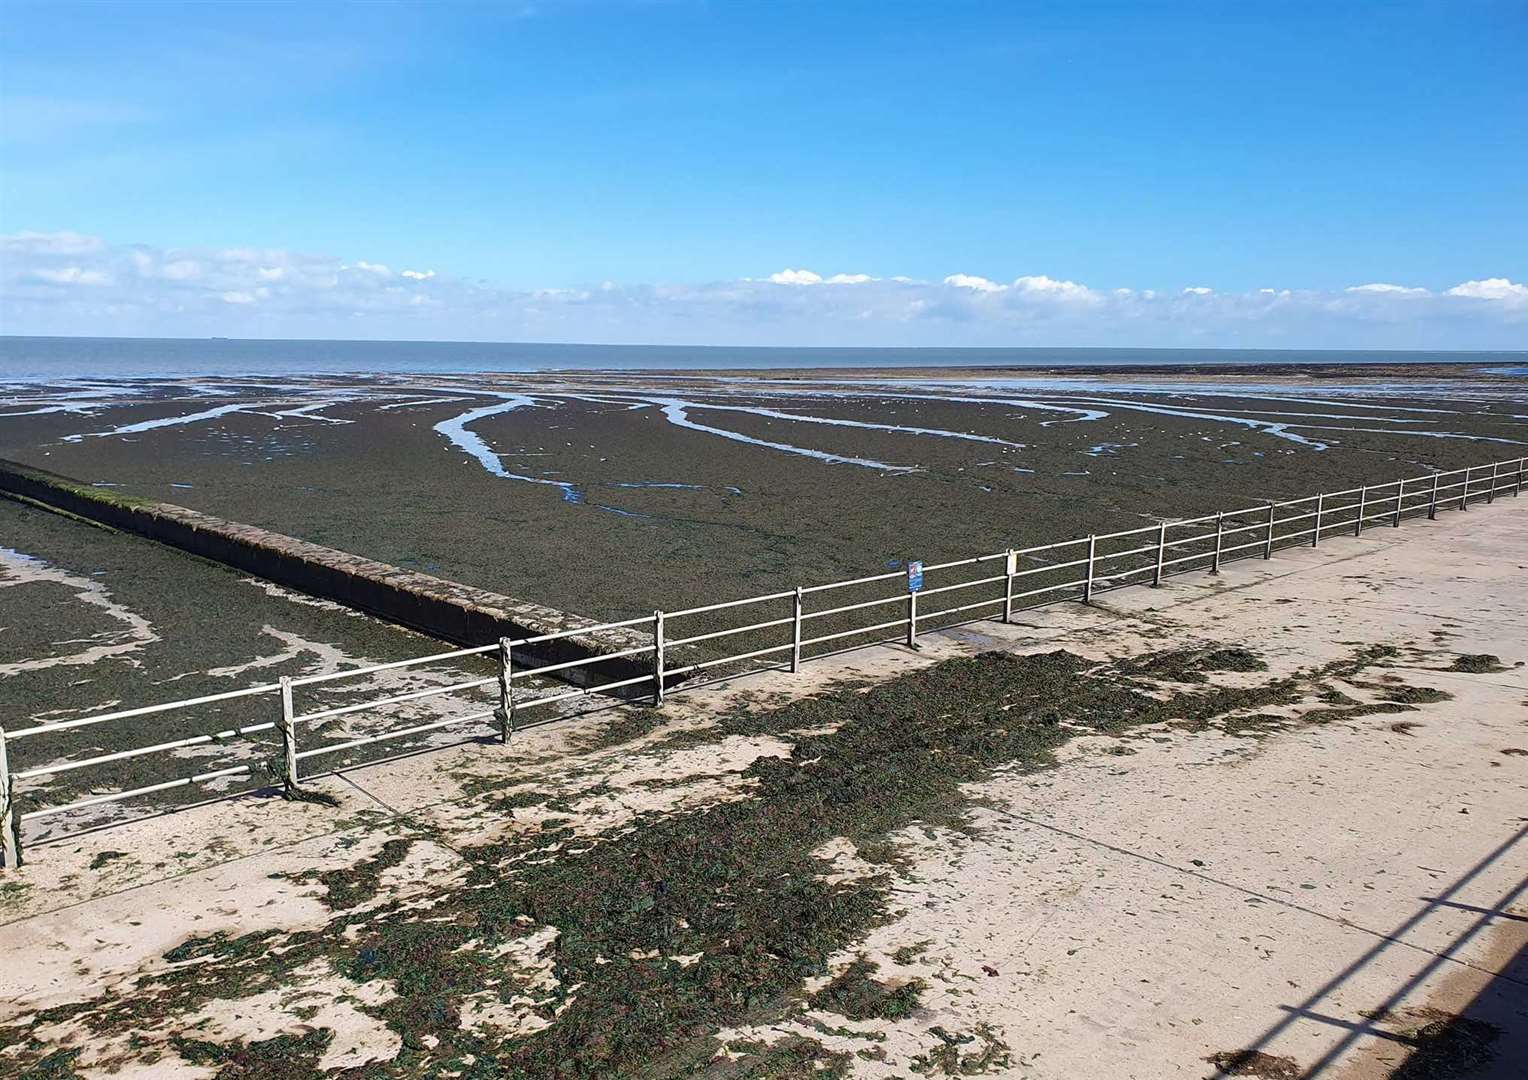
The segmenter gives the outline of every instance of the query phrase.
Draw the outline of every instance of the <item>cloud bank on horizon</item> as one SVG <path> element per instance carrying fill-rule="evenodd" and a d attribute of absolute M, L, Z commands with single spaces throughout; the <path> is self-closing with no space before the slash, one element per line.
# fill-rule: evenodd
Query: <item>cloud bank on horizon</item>
<path fill-rule="evenodd" d="M 114 245 L 97 236 L 72 232 L 19 232 L 0 238 L 0 324 L 11 334 L 110 336 L 195 336 L 558 341 L 608 343 L 864 346 L 1076 346 L 1495 349 L 1528 349 L 1528 284 L 1490 275 L 1438 287 L 1363 281 L 1336 292 L 1274 286 L 1249 292 L 1221 292 L 1204 283 L 1171 290 L 1094 286 L 1034 273 L 1003 280 L 961 271 L 933 280 L 790 267 L 762 277 L 695 283 L 600 284 L 578 288 L 510 289 L 460 277 L 432 265 L 399 266 L 277 249 L 165 249 L 140 244 Z"/>

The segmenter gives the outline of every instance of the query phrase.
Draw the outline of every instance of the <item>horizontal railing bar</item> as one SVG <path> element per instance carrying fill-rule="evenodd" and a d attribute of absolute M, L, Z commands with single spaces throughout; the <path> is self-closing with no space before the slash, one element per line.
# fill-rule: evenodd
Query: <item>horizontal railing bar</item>
<path fill-rule="evenodd" d="M 1059 584 L 1013 594 L 1013 599 L 1018 600 L 1024 598 L 1062 590 L 1077 589 L 1085 585 L 1085 579 L 1078 579 Z"/>
<path fill-rule="evenodd" d="M 791 616 L 733 628 L 677 639 L 665 639 L 665 645 L 670 647 L 691 644 L 702 641 L 784 625 L 791 625 L 795 618 Z"/>
<path fill-rule="evenodd" d="M 112 720 L 125 719 L 188 707 L 215 703 L 279 691 L 280 684 L 263 684 L 258 686 L 182 700 L 158 705 L 122 710 L 97 716 L 58 722 L 7 732 L 6 739 L 13 740 L 28 736 L 78 728 Z"/>
<path fill-rule="evenodd" d="M 47 775 L 54 775 L 94 765 L 144 756 L 149 754 L 211 743 L 263 731 L 274 730 L 276 725 L 273 721 L 246 727 L 231 729 L 216 733 L 199 735 L 145 747 L 135 748 L 80 760 L 39 767 L 11 773 L 14 778 L 25 779 Z"/>
<path fill-rule="evenodd" d="M 428 663 L 437 662 L 490 652 L 499 649 L 497 644 L 460 649 L 426 656 L 316 675 L 295 677 L 290 681 L 294 688 L 321 684 L 333 681 Z"/>
<path fill-rule="evenodd" d="M 1035 574 L 1051 572 L 1076 566 L 1086 565 L 1089 560 L 1085 558 L 1066 562 L 1043 565 L 1016 572 L 1013 577 L 1018 578 Z"/>
<path fill-rule="evenodd" d="M 719 658 L 697 663 L 665 672 L 665 676 L 677 676 L 704 669 L 728 663 L 732 663 L 778 652 L 792 650 L 795 646 L 791 643 L 752 651 L 727 657 Z"/>
<path fill-rule="evenodd" d="M 399 704 L 445 694 L 478 688 L 499 682 L 497 676 L 491 676 L 464 683 L 413 691 L 375 700 L 327 709 L 292 717 L 293 723 L 308 722 L 356 713 L 389 705 Z"/>
<path fill-rule="evenodd" d="M 905 577 L 905 571 L 891 571 L 891 572 L 838 582 L 802 587 L 802 593 L 807 594 Z"/>
<path fill-rule="evenodd" d="M 794 597 L 794 590 L 790 590 L 746 598 L 689 608 L 671 612 L 665 611 L 665 619 L 670 619 L 751 604 L 762 603 Z"/>
<path fill-rule="evenodd" d="M 803 621 L 809 620 L 890 603 L 906 602 L 906 593 L 900 593 L 876 599 L 814 612 L 804 612 L 802 616 Z"/>
<path fill-rule="evenodd" d="M 588 697 L 596 694 L 643 683 L 654 682 L 655 674 L 649 673 L 643 675 L 597 686 L 574 689 L 561 693 L 528 698 L 515 698 L 515 711 L 527 708 L 582 697 Z"/>
<path fill-rule="evenodd" d="M 926 564 L 923 568 L 925 573 L 931 573 L 936 571 L 1001 559 L 1006 559 L 1007 551 L 933 564 Z"/>
<path fill-rule="evenodd" d="M 297 752 L 295 756 L 298 761 L 326 754 L 405 737 L 494 716 L 494 709 L 479 712 L 371 736 L 362 737 L 337 744 L 333 744 Z"/>
<path fill-rule="evenodd" d="M 1004 574 L 934 588 L 919 590 L 918 594 L 920 597 L 938 594 L 1006 580 L 1008 575 Z"/>
<path fill-rule="evenodd" d="M 531 666 L 526 669 L 530 674 L 541 675 L 577 667 L 592 665 L 611 660 L 652 653 L 654 646 L 650 643 L 615 652 L 595 654 L 553 664 Z M 651 623 L 653 619 L 649 618 L 646 622 Z"/>
<path fill-rule="evenodd" d="M 1158 549 L 1158 544 L 1151 544 L 1116 552 L 1098 553 L 1095 558 L 1095 563 L 1101 563 L 1143 553 L 1152 552 Z M 1173 546 L 1178 541 L 1167 541 L 1167 547 Z M 1158 532 L 1156 528 L 1151 532 Z"/>
<path fill-rule="evenodd" d="M 652 616 L 644 616 L 585 627 L 577 627 L 525 638 L 513 639 L 510 643 L 512 647 L 516 647 L 593 634 L 615 629 L 622 629 L 652 624 Z"/>
<path fill-rule="evenodd" d="M 1005 598 L 999 597 L 966 604 L 951 608 L 942 609 L 925 613 L 920 612 L 919 618 L 920 624 L 926 620 L 934 620 L 941 616 L 955 614 L 983 607 L 1000 606 L 1005 603 Z"/>
<path fill-rule="evenodd" d="M 909 621 L 905 618 L 851 630 L 838 632 L 804 640 L 800 643 L 803 648 L 810 645 L 890 628 L 906 626 Z"/>
<path fill-rule="evenodd" d="M 250 773 L 252 768 L 249 764 L 199 774 L 170 781 L 78 801 L 65 805 L 45 808 L 17 815 L 20 822 L 117 801 L 136 796 L 162 791 L 230 776 Z"/>

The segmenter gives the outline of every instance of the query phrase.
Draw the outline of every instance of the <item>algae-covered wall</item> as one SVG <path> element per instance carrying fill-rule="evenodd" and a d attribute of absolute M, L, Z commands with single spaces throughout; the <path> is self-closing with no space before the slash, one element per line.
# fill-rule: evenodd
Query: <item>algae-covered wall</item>
<path fill-rule="evenodd" d="M 584 617 L 358 556 L 257 527 L 226 520 L 183 507 L 120 495 L 41 470 L 0 459 L 0 492 L 8 492 L 75 515 L 145 537 L 314 596 L 329 599 L 466 647 L 491 643 L 502 637 L 526 637 L 597 625 Z M 525 659 L 548 663 L 636 648 L 649 641 L 648 635 L 629 630 L 605 630 L 525 648 Z M 648 670 L 644 656 L 601 662 L 598 681 L 633 676 Z"/>

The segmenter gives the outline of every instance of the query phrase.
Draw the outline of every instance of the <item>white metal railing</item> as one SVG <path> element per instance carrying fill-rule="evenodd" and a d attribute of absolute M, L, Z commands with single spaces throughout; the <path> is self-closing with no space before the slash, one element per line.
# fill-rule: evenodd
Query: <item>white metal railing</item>
<path fill-rule="evenodd" d="M 0 819 L 5 867 L 19 865 L 21 824 L 47 816 L 224 778 L 253 775 L 257 765 L 250 762 L 20 813 L 15 783 L 130 759 L 237 740 L 273 730 L 280 736 L 282 782 L 290 794 L 299 791 L 304 761 L 472 723 L 491 722 L 500 742 L 508 744 L 526 710 L 646 685 L 656 705 L 676 680 L 720 667 L 729 679 L 745 661 L 789 656 L 776 665 L 798 671 L 804 660 L 849 648 L 901 639 L 913 646 L 920 632 L 980 619 L 1012 620 L 1014 610 L 1076 597 L 1086 604 L 1101 590 L 1144 584 L 1159 585 L 1167 575 L 1203 569 L 1216 574 L 1227 559 L 1272 555 L 1275 549 L 1380 524 L 1398 527 L 1407 515 L 1435 518 L 1439 509 L 1466 509 L 1471 502 L 1522 492 L 1525 458 L 1387 482 L 925 566 L 924 576 L 976 572 L 977 576 L 915 591 L 905 589 L 861 599 L 854 591 L 908 581 L 903 569 L 540 635 L 318 675 L 290 678 L 238 690 L 0 732 Z M 268 698 L 275 718 L 106 754 L 10 770 L 9 745 L 32 737 L 250 698 Z M 496 674 L 301 713 L 295 707 L 296 691 L 437 663 L 492 656 Z M 318 722 L 490 687 L 497 691 L 493 706 L 397 729 L 299 748 L 299 724 L 314 735 Z M 516 670 L 516 649 L 635 626 L 652 628 L 649 644 Z M 642 674 L 553 692 L 526 687 L 526 675 L 562 674 L 646 656 L 648 670 Z M 751 623 L 673 636 L 670 622 L 781 604 L 786 609 Z M 736 653 L 706 657 L 695 646 L 754 634 Z M 851 590 L 845 603 L 809 610 L 809 597 Z M 998 595 L 962 602 L 968 590 L 1002 585 Z M 843 628 L 832 622 L 862 612 L 877 621 Z M 684 663 L 669 665 L 672 649 L 685 649 Z M 931 608 L 925 605 L 938 596 L 956 602 Z M 899 608 L 895 618 L 881 618 L 884 607 Z M 785 641 L 768 634 L 788 627 Z"/>

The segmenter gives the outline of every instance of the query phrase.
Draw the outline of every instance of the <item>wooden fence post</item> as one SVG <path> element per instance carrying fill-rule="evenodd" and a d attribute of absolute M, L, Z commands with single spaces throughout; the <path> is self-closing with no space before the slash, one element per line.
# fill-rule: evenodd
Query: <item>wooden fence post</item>
<path fill-rule="evenodd" d="M 1392 524 L 1393 528 L 1399 528 L 1401 521 L 1406 480 L 1403 479 L 1398 482 L 1398 488 L 1394 513 Z"/>
<path fill-rule="evenodd" d="M 1428 513 L 1428 520 L 1436 520 L 1437 506 L 1437 500 L 1439 485 L 1439 472 L 1435 471 L 1432 475 L 1432 481 L 1429 500 Z"/>
<path fill-rule="evenodd" d="M 1152 587 L 1160 587 L 1162 583 L 1165 556 L 1168 522 L 1164 520 L 1159 525 L 1159 533 Z"/>
<path fill-rule="evenodd" d="M 1087 566 L 1082 598 L 1083 604 L 1091 604 L 1095 570 L 1096 535 L 1090 534 L 1088 541 L 1088 549 Z"/>
<path fill-rule="evenodd" d="M 1358 505 L 1358 511 L 1355 523 L 1355 529 L 1354 536 L 1360 536 L 1362 529 L 1366 510 L 1367 492 L 1367 485 L 1363 485 L 1360 490 L 1360 501 Z"/>
<path fill-rule="evenodd" d="M 1324 493 L 1318 495 L 1312 540 L 1312 546 L 1314 547 L 1318 545 L 1321 530 L 1324 505 Z"/>
<path fill-rule="evenodd" d="M 1268 517 L 1264 549 L 1264 560 L 1270 560 L 1272 556 L 1275 532 L 1276 504 L 1270 503 L 1268 507 Z"/>
<path fill-rule="evenodd" d="M 1216 520 L 1215 546 L 1212 560 L 1211 573 L 1218 574 L 1220 570 L 1223 540 L 1223 512 L 1217 512 Z"/>
<path fill-rule="evenodd" d="M 1014 582 L 1017 569 L 1017 553 L 1014 549 L 1010 549 L 1006 552 L 1005 571 L 1005 586 L 1003 616 L 1002 621 L 1007 624 L 1012 622 Z"/>

